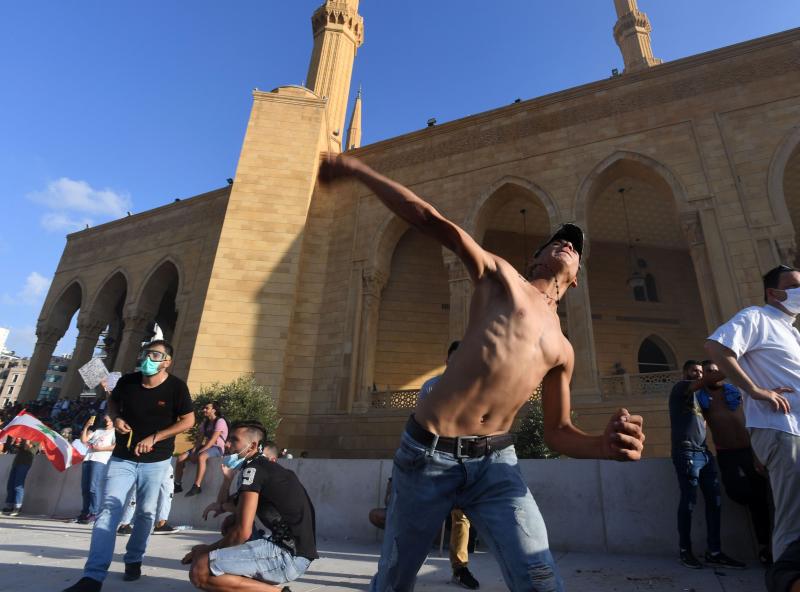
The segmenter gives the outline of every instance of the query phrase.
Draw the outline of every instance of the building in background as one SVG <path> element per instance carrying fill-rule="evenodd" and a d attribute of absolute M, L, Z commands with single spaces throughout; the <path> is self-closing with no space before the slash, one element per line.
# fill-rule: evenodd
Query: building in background
<path fill-rule="evenodd" d="M 558 313 L 576 355 L 572 389 L 577 424 L 589 430 L 602 428 L 609 412 L 623 405 L 647 417 L 649 455 L 668 455 L 667 395 L 682 360 L 702 356 L 704 338 L 741 307 L 762 302 L 761 274 L 779 263 L 796 263 L 796 233 L 800 225 L 800 28 L 662 64 L 652 53 L 649 21 L 632 0 L 609 1 L 609 23 L 626 67 L 608 78 L 420 130 L 366 146 L 359 145 L 369 107 L 359 95 L 346 122 L 353 64 L 365 34 L 357 0 L 327 0 L 312 15 L 313 45 L 305 86 L 281 86 L 270 92 L 256 91 L 234 180 L 223 188 L 69 235 L 38 321 L 36 346 L 21 399 L 36 399 L 56 345 L 77 313 L 78 336 L 69 367 L 59 382 L 61 396 L 77 397 L 83 386 L 76 369 L 91 359 L 102 332 L 109 369 L 133 371 L 140 344 L 151 336 L 156 322 L 176 350 L 172 371 L 186 380 L 193 392 L 214 381 L 228 382 L 248 372 L 273 392 L 283 419 L 278 436 L 285 445 L 318 456 L 384 457 L 390 455 L 424 380 L 442 371 L 447 343 L 462 336 L 467 320 L 471 283 L 456 257 L 394 216 L 365 188 L 354 181 L 321 188 L 315 179 L 321 151 L 346 151 L 417 191 L 486 247 L 522 270 L 535 246 L 562 222 L 578 222 L 588 233 L 578 288 L 569 292 Z"/>
<path fill-rule="evenodd" d="M 16 402 L 26 377 L 29 363 L 29 359 L 21 358 L 7 358 L 5 359 L 0 359 L 0 407 L 11 406 Z"/>

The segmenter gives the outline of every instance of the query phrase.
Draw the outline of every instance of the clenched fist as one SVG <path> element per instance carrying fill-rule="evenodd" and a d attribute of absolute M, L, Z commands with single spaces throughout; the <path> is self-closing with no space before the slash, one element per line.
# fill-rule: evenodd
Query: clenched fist
<path fill-rule="evenodd" d="M 604 457 L 610 460 L 627 461 L 639 460 L 642 454 L 645 437 L 643 430 L 643 418 L 637 415 L 633 417 L 627 409 L 621 408 L 614 413 L 608 423 L 603 435 L 603 447 Z"/>

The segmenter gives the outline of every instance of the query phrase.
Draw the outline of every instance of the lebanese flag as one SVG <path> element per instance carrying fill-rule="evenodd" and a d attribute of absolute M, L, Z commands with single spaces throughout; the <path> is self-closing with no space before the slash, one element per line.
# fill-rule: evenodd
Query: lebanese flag
<path fill-rule="evenodd" d="M 0 431 L 0 441 L 9 436 L 13 438 L 20 438 L 40 443 L 46 456 L 57 470 L 62 472 L 74 464 L 80 463 L 84 456 L 63 437 L 40 421 L 34 416 L 23 410 Z"/>

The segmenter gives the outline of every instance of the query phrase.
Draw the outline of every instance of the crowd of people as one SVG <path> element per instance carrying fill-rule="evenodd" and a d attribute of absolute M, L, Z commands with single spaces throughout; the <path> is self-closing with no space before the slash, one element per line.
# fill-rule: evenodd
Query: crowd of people
<path fill-rule="evenodd" d="M 351 177 L 365 184 L 395 215 L 457 254 L 475 286 L 464 339 L 450 348 L 445 373 L 426 384 L 401 436 L 386 497 L 387 507 L 369 515 L 385 529 L 380 557 L 370 591 L 413 591 L 417 574 L 444 520 L 475 525 L 484 544 L 492 551 L 510 591 L 560 592 L 565 588 L 549 547 L 546 526 L 520 470 L 510 429 L 517 413 L 541 383 L 545 441 L 553 451 L 572 457 L 636 462 L 641 458 L 645 440 L 642 417 L 621 408 L 612 414 L 602 435 L 587 434 L 572 423 L 569 389 L 576 357 L 561 328 L 556 308 L 568 289 L 577 285 L 584 240 L 583 231 L 572 223 L 561 226 L 535 253 L 523 276 L 503 259 L 483 249 L 473 238 L 404 186 L 382 176 L 358 160 L 343 156 L 324 158 L 319 174 L 320 183 Z M 750 508 L 761 548 L 759 557 L 767 566 L 768 592 L 798 592 L 800 585 L 800 409 L 795 392 L 800 374 L 800 333 L 792 326 L 800 312 L 800 271 L 781 265 L 764 276 L 765 305 L 746 308 L 717 329 L 705 344 L 708 361 L 689 360 L 671 394 L 672 453 L 680 494 L 677 546 L 679 559 L 687 568 L 703 567 L 691 548 L 691 517 L 700 486 L 706 505 L 707 546 L 704 563 L 715 568 L 743 568 L 745 564 L 722 553 L 719 470 L 705 433 L 710 427 L 727 495 Z M 222 522 L 221 539 L 209 545 L 197 545 L 183 557 L 192 583 L 203 590 L 287 592 L 286 584 L 303 575 L 317 555 L 314 505 L 294 472 L 273 461 L 279 454 L 262 425 L 250 420 L 228 426 L 214 403 L 204 409 L 204 423 L 194 449 L 180 458 L 179 484 L 189 462 L 198 466 L 187 495 L 200 493 L 208 458 L 222 456 L 223 484 L 203 516 L 229 514 Z M 63 592 L 98 592 L 106 576 L 113 556 L 115 538 L 133 489 L 137 506 L 128 519 L 131 529 L 124 557 L 124 579 L 138 580 L 148 540 L 157 525 L 160 492 L 169 478 L 175 437 L 196 425 L 187 385 L 169 373 L 173 352 L 168 342 L 155 341 L 143 348 L 140 371 L 121 377 L 108 400 L 107 413 L 117 438 L 109 458 L 83 577 Z M 453 578 L 464 587 L 478 588 L 477 579 L 465 576 L 466 558 L 454 557 Z M 771 499 L 775 519 L 767 512 Z"/>

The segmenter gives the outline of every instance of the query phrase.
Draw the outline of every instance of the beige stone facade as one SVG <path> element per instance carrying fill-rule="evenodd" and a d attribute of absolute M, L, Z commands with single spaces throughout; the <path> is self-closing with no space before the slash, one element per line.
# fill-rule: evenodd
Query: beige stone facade
<path fill-rule="evenodd" d="M 646 416 L 649 455 L 667 454 L 666 392 L 684 358 L 700 357 L 707 332 L 740 308 L 761 301 L 761 274 L 776 264 L 795 262 L 796 229 L 800 225 L 800 30 L 789 31 L 665 64 L 651 54 L 648 23 L 633 0 L 615 2 L 620 19 L 615 30 L 627 64 L 625 74 L 351 150 L 351 154 L 410 187 L 519 269 L 539 241 L 562 222 L 574 221 L 586 228 L 588 241 L 579 287 L 567 296 L 560 312 L 563 326 L 577 353 L 573 398 L 578 423 L 589 430 L 601 427 L 609 410 L 623 405 Z M 176 346 L 175 372 L 194 389 L 250 372 L 271 388 L 284 418 L 278 435 L 282 445 L 317 456 L 366 457 L 390 455 L 420 383 L 442 370 L 447 344 L 464 332 L 471 287 L 455 256 L 408 228 L 361 185 L 345 182 L 328 189 L 315 183 L 319 152 L 340 150 L 353 60 L 365 33 L 356 0 L 328 1 L 313 14 L 314 40 L 308 88 L 287 86 L 256 93 L 233 186 L 71 235 L 39 320 L 39 339 L 29 372 L 38 372 L 75 311 L 80 309 L 76 367 L 89 356 L 99 332 L 109 325 L 119 340 L 113 368 L 129 370 L 149 324 L 156 320 Z"/>

